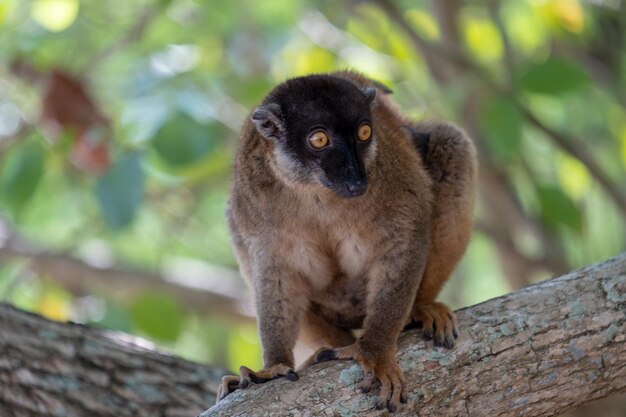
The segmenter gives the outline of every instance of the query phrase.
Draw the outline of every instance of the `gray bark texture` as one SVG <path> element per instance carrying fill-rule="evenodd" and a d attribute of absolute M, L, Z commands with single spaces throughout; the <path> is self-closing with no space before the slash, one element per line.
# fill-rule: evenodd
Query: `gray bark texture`
<path fill-rule="evenodd" d="M 431 342 L 422 341 L 418 330 L 410 330 L 401 335 L 397 359 L 404 372 L 409 395 L 409 403 L 394 415 L 421 416 L 554 416 L 587 402 L 626 390 L 626 253 L 615 258 L 477 305 L 457 311 L 460 333 L 457 346 L 451 350 L 433 347 Z M 283 379 L 237 391 L 206 412 L 201 416 L 375 416 L 388 415 L 387 411 L 374 409 L 376 391 L 370 395 L 356 393 L 355 388 L 363 373 L 353 361 L 317 364 L 299 373 L 300 381 L 292 382 Z"/>
<path fill-rule="evenodd" d="M 121 333 L 105 331 L 76 324 L 57 323 L 16 309 L 5 304 L 0 304 L 0 417 L 99 417 L 104 416 L 127 417 L 184 417 L 195 416 L 215 401 L 217 383 L 224 371 L 189 362 L 158 351 L 147 342 Z"/>
<path fill-rule="evenodd" d="M 618 257 L 459 311 L 460 338 L 456 347 L 448 351 L 421 340 L 417 330 L 406 331 L 400 338 L 398 360 L 406 375 L 409 403 L 395 415 L 446 416 L 551 416 L 584 403 L 626 390 L 626 253 Z M 153 416 L 166 417 L 193 416 L 213 404 L 216 385 L 222 372 L 159 352 L 129 336 L 73 324 L 56 323 L 0 304 L 0 417 L 39 416 Z M 355 387 L 362 374 L 358 366 L 348 361 L 319 364 L 302 371 L 298 382 L 279 380 L 237 391 L 201 416 L 386 416 L 387 411 L 374 410 L 374 396 L 355 393 Z"/>

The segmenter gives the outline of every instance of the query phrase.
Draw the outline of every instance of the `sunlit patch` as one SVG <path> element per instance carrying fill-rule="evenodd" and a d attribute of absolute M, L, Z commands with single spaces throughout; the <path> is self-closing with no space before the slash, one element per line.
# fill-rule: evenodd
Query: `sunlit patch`
<path fill-rule="evenodd" d="M 16 134 L 19 130 L 22 125 L 22 119 L 20 113 L 18 109 L 14 104 L 10 103 L 0 103 L 0 143 L 3 138 L 10 137 Z"/>
<path fill-rule="evenodd" d="M 69 317 L 68 305 L 67 300 L 52 293 L 47 293 L 39 299 L 37 306 L 37 312 L 48 319 L 60 321 L 66 321 Z"/>
<path fill-rule="evenodd" d="M 558 171 L 557 171 L 559 182 L 563 189 L 571 196 L 578 199 L 584 196 L 588 191 L 591 184 L 591 180 L 588 172 L 584 165 L 576 159 L 564 155 L 560 155 L 557 160 Z"/>
<path fill-rule="evenodd" d="M 469 48 L 475 56 L 484 61 L 496 61 L 500 59 L 503 51 L 502 41 L 495 25 L 486 19 L 480 19 L 469 17 L 464 19 L 464 32 L 466 42 Z"/>
<path fill-rule="evenodd" d="M 0 27 L 4 24 L 8 17 L 11 11 L 11 6 L 13 6 L 12 1 L 8 0 L 0 0 Z"/>
<path fill-rule="evenodd" d="M 438 39 L 440 35 L 438 26 L 435 20 L 431 15 L 427 13 L 422 10 L 416 9 L 410 9 L 405 12 L 405 16 L 410 23 L 412 23 L 413 27 L 425 38 L 429 40 L 434 40 Z"/>
<path fill-rule="evenodd" d="M 546 22 L 538 17 L 536 12 L 527 2 L 518 1 L 516 2 L 507 2 L 502 5 L 503 22 L 508 33 L 512 44 L 519 47 L 524 53 L 529 54 L 536 53 L 538 49 L 543 48 L 548 52 L 546 45 Z"/>
<path fill-rule="evenodd" d="M 575 33 L 580 33 L 584 27 L 584 10 L 578 0 L 544 0 L 535 2 L 537 10 L 544 20 L 554 27 L 559 27 Z"/>
<path fill-rule="evenodd" d="M 200 59 L 200 51 L 198 46 L 190 44 L 179 45 L 169 44 L 165 51 L 154 54 L 150 58 L 150 68 L 157 74 L 163 76 L 170 76 L 189 71 L 196 67 Z"/>
<path fill-rule="evenodd" d="M 46 29 L 53 32 L 59 32 L 68 28 L 75 20 L 78 14 L 79 6 L 78 0 L 36 0 L 32 5 L 31 14 L 32 18 L 40 25 Z"/>
<path fill-rule="evenodd" d="M 262 365 L 260 344 L 257 330 L 254 325 L 245 324 L 238 327 L 236 331 L 230 332 L 228 339 L 228 351 L 229 353 L 228 362 L 230 369 L 238 369 L 240 365 L 244 364 L 252 369 L 260 369 Z"/>
<path fill-rule="evenodd" d="M 561 25 L 566 29 L 572 32 L 579 33 L 581 32 L 584 26 L 584 12 L 582 7 L 577 0 L 561 0 L 554 3 L 555 11 Z"/>

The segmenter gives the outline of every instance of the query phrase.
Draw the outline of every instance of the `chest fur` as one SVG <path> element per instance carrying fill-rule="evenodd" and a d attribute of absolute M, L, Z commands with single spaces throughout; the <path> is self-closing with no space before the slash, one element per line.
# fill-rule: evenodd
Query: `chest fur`
<path fill-rule="evenodd" d="M 338 276 L 342 277 L 342 284 L 353 280 L 364 281 L 364 277 L 371 252 L 368 244 L 360 235 L 342 230 L 326 230 L 321 224 L 314 230 L 298 230 L 286 237 L 283 243 L 285 249 L 281 252 L 286 254 L 287 264 L 301 275 L 307 282 L 313 293 L 326 290 L 338 283 Z"/>

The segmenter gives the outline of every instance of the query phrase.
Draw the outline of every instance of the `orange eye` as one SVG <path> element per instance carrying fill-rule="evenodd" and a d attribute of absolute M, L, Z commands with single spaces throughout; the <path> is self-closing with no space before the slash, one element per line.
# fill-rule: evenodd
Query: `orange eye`
<path fill-rule="evenodd" d="M 364 124 L 359 127 L 358 134 L 358 139 L 362 142 L 364 142 L 368 141 L 371 136 L 372 131 L 371 126 L 367 124 Z"/>
<path fill-rule="evenodd" d="M 325 147 L 329 144 L 330 141 L 328 136 L 325 132 L 321 131 L 317 131 L 310 135 L 308 139 L 309 143 L 313 148 L 317 149 L 321 149 Z"/>

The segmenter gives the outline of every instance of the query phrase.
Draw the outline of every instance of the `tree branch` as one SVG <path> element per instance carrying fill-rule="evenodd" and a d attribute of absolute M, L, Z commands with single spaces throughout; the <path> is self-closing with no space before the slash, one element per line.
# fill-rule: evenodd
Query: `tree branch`
<path fill-rule="evenodd" d="M 124 334 L 99 330 L 75 324 L 56 323 L 18 310 L 5 304 L 0 304 L 0 415 L 21 417 L 86 416 L 145 417 L 149 416 L 186 417 L 195 415 L 214 401 L 217 384 L 223 371 L 187 361 L 155 350 L 148 342 Z"/>
<path fill-rule="evenodd" d="M 451 415 L 468 416 L 507 415 L 544 416 L 556 414 L 586 402 L 626 390 L 626 257 L 626 252 L 616 258 L 469 308 L 458 311 L 460 335 L 458 346 L 450 351 L 422 342 L 416 330 L 405 332 L 400 338 L 398 360 L 405 373 L 410 402 L 398 415 Z M 213 402 L 217 381 L 223 372 L 160 353 L 146 343 L 126 335 L 94 329 L 81 325 L 56 323 L 0 303 L 0 415 L 27 417 L 77 416 L 82 415 L 121 417 L 157 415 L 173 417 L 193 415 Z M 326 362 L 301 371 L 298 383 L 280 380 L 236 392 L 202 416 L 235 415 L 355 415 L 372 416 L 387 413 L 374 410 L 374 397 L 354 392 L 356 383 L 361 376 L 360 368 L 351 362 Z"/>
<path fill-rule="evenodd" d="M 166 273 L 155 273 L 115 267 L 99 267 L 64 253 L 39 250 L 33 246 L 0 219 L 0 264 L 16 259 L 24 259 L 28 261 L 28 268 L 36 274 L 51 278 L 75 296 L 81 296 L 98 292 L 114 297 L 118 300 L 126 300 L 148 291 L 160 291 L 170 294 L 178 299 L 183 306 L 192 311 L 222 315 L 232 320 L 251 321 L 253 317 L 253 307 L 245 289 L 239 285 L 235 271 L 229 277 L 226 269 L 217 272 L 203 271 L 192 273 L 189 267 L 183 272 L 180 267 Z M 2 240 L 2 233 L 8 234 L 8 238 Z"/>
<path fill-rule="evenodd" d="M 626 253 L 612 259 L 483 303 L 457 312 L 460 330 L 458 345 L 453 349 L 433 348 L 431 342 L 424 343 L 416 330 L 405 332 L 399 340 L 398 361 L 406 376 L 409 404 L 397 415 L 444 416 L 552 416 L 590 401 L 626 390 Z M 280 380 L 238 391 L 204 413 L 201 417 L 218 416 L 315 415 L 326 416 L 348 415 L 371 416 L 388 415 L 374 409 L 375 397 L 355 392 L 356 383 L 362 376 L 360 368 L 352 362 L 326 362 L 301 371 L 298 383 Z"/>

